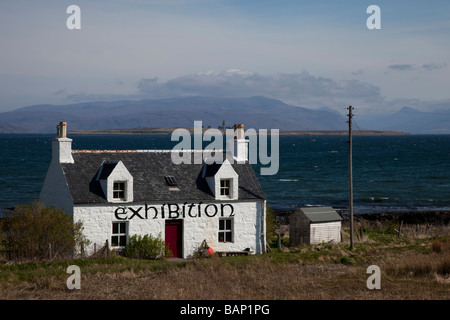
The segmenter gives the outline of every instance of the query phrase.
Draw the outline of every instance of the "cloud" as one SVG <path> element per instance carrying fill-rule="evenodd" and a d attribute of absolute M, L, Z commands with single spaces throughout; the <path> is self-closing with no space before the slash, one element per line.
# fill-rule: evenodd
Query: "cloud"
<path fill-rule="evenodd" d="M 389 65 L 388 68 L 393 70 L 402 71 L 407 71 L 412 70 L 414 69 L 414 65 L 410 64 L 396 64 L 392 65 Z"/>
<path fill-rule="evenodd" d="M 445 68 L 448 65 L 445 63 L 430 63 L 428 64 L 423 64 L 422 67 L 425 70 L 429 71 L 439 69 Z"/>
<path fill-rule="evenodd" d="M 355 76 L 360 75 L 364 73 L 363 71 L 359 69 L 359 70 L 351 72 L 352 75 Z"/>
<path fill-rule="evenodd" d="M 71 103 L 75 103 L 99 101 L 108 101 L 125 100 L 129 100 L 142 99 L 142 95 L 126 94 L 128 95 L 122 94 L 105 94 L 93 93 L 77 92 L 79 93 L 68 94 L 65 98 L 65 100 Z"/>
<path fill-rule="evenodd" d="M 53 95 L 62 95 L 67 93 L 67 91 L 64 87 L 64 89 L 60 89 L 54 92 Z"/>
<path fill-rule="evenodd" d="M 405 106 L 410 106 L 419 110 L 427 110 L 448 109 L 450 105 L 450 100 L 439 100 L 431 101 L 405 98 L 387 99 L 383 96 L 380 88 L 370 83 L 355 79 L 338 80 L 327 77 L 313 75 L 305 71 L 300 73 L 263 74 L 235 69 L 231 69 L 224 71 L 208 71 L 185 75 L 162 82 L 158 77 L 151 77 L 142 79 L 136 84 L 137 93 L 131 94 L 103 94 L 82 92 L 67 94 L 66 99 L 71 102 L 102 101 L 154 99 L 195 96 L 222 97 L 240 97 L 263 96 L 279 100 L 292 105 L 315 109 L 326 107 L 345 113 L 345 108 L 351 105 L 358 109 L 358 113 L 373 114 L 387 112 L 395 112 Z M 419 68 L 438 68 L 437 64 Z"/>
<path fill-rule="evenodd" d="M 289 74 L 285 73 L 267 75 L 234 69 L 220 72 L 214 71 L 204 72 L 182 76 L 165 82 L 158 82 L 157 78 L 142 79 L 138 84 L 139 93 L 148 98 L 164 98 L 178 96 L 203 96 L 226 97 L 246 97 L 260 95 L 281 100 L 285 102 L 301 106 L 316 108 L 321 107 L 344 107 L 350 103 L 355 102 L 378 101 L 382 100 L 380 89 L 372 84 L 358 80 L 335 80 L 330 78 L 311 75 L 307 72 Z"/>
<path fill-rule="evenodd" d="M 429 101 L 417 99 L 399 98 L 387 100 L 383 95 L 380 88 L 370 83 L 356 79 L 340 80 L 313 75 L 305 71 L 300 73 L 263 74 L 235 69 L 230 69 L 225 71 L 208 71 L 185 75 L 161 82 L 158 77 L 152 77 L 141 79 L 136 85 L 137 92 L 126 94 L 90 93 L 82 91 L 70 94 L 64 89 L 58 90 L 55 94 L 66 94 L 66 101 L 75 102 L 129 100 L 155 99 L 194 96 L 223 97 L 240 97 L 263 96 L 279 100 L 292 105 L 314 109 L 329 108 L 345 114 L 349 104 L 355 107 L 360 115 L 363 113 L 368 115 L 389 112 L 395 112 L 405 106 L 410 106 L 421 111 L 442 109 L 446 110 L 450 108 L 450 99 Z M 445 67 L 445 64 L 430 64 L 419 68 L 432 70 Z M 359 74 L 359 70 L 354 72 Z M 407 65 L 415 68 L 413 65 Z"/>
<path fill-rule="evenodd" d="M 136 85 L 137 93 L 123 94 L 109 94 L 91 93 L 80 91 L 76 93 L 66 93 L 66 101 L 75 102 L 127 100 L 146 99 L 157 99 L 193 96 L 224 97 L 240 97 L 263 96 L 279 100 L 292 105 L 315 109 L 326 107 L 344 112 L 347 105 L 358 105 L 360 109 L 374 109 L 374 104 L 380 105 L 384 102 L 380 88 L 366 82 L 354 79 L 346 80 L 336 80 L 331 78 L 313 75 L 305 71 L 300 73 L 263 74 L 235 69 L 231 69 L 224 71 L 208 71 L 185 75 L 165 81 L 160 81 L 158 77 L 143 78 Z"/>
<path fill-rule="evenodd" d="M 388 68 L 392 70 L 399 71 L 408 71 L 415 70 L 430 71 L 444 68 L 448 65 L 445 63 L 426 63 L 419 66 L 418 66 L 411 64 L 397 64 L 389 65 Z"/>

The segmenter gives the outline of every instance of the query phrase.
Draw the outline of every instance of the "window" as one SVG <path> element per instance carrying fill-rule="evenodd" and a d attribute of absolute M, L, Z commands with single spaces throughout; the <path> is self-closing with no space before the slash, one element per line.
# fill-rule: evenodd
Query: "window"
<path fill-rule="evenodd" d="M 221 242 L 232 242 L 233 231 L 232 230 L 232 219 L 220 219 L 219 222 L 219 226 L 218 241 Z"/>
<path fill-rule="evenodd" d="M 113 199 L 125 199 L 125 182 L 114 182 L 113 185 Z"/>
<path fill-rule="evenodd" d="M 229 179 L 221 179 L 220 182 L 220 195 L 223 196 L 230 196 L 231 194 L 230 190 L 231 180 Z"/>
<path fill-rule="evenodd" d="M 112 227 L 111 247 L 124 247 L 126 246 L 127 234 L 127 230 L 126 232 L 127 227 L 126 222 L 113 222 Z"/>

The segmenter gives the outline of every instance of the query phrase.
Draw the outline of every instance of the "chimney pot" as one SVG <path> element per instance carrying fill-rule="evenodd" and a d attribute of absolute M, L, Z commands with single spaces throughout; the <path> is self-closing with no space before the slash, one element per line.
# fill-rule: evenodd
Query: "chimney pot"
<path fill-rule="evenodd" d="M 235 137 L 237 139 L 244 139 L 244 124 L 236 124 L 234 125 Z"/>
<path fill-rule="evenodd" d="M 65 122 L 61 121 L 57 127 L 57 137 L 60 138 L 66 138 L 67 136 L 67 122 Z"/>

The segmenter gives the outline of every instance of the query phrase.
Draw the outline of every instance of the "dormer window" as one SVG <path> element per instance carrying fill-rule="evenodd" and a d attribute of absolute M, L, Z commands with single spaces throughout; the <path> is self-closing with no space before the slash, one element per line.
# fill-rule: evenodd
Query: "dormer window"
<path fill-rule="evenodd" d="M 99 170 L 97 175 L 97 179 L 100 183 L 106 199 L 109 202 L 133 202 L 133 177 L 122 162 L 123 161 L 104 161 L 101 166 Z"/>
<path fill-rule="evenodd" d="M 209 164 L 205 163 L 203 170 L 202 175 L 205 179 L 216 200 L 237 200 L 239 195 L 238 188 L 239 177 L 233 167 L 226 158 L 222 164 L 215 163 Z"/>
<path fill-rule="evenodd" d="M 126 189 L 126 182 L 121 181 L 119 182 L 114 182 L 113 185 L 113 198 L 117 200 L 123 200 L 125 199 Z"/>
<path fill-rule="evenodd" d="M 221 179 L 220 182 L 220 195 L 223 196 L 230 196 L 231 194 L 231 190 L 230 192 L 231 186 L 231 179 Z"/>

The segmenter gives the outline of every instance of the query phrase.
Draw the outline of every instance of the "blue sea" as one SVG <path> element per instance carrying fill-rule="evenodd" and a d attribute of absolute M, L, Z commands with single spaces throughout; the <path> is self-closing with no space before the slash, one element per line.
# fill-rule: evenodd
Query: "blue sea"
<path fill-rule="evenodd" d="M 406 211 L 450 210 L 450 135 L 362 136 L 354 135 L 353 140 L 353 192 L 355 213 Z M 279 210 L 291 210 L 303 206 L 330 206 L 344 211 L 348 209 L 348 136 L 279 136 L 279 172 L 275 175 L 260 175 L 260 165 L 255 163 L 254 167 L 271 208 Z M 0 209 L 28 203 L 38 198 L 51 158 L 51 140 L 55 135 L 21 134 L 0 134 Z M 178 142 L 172 142 L 169 135 L 73 135 L 73 149 L 172 149 Z"/>

